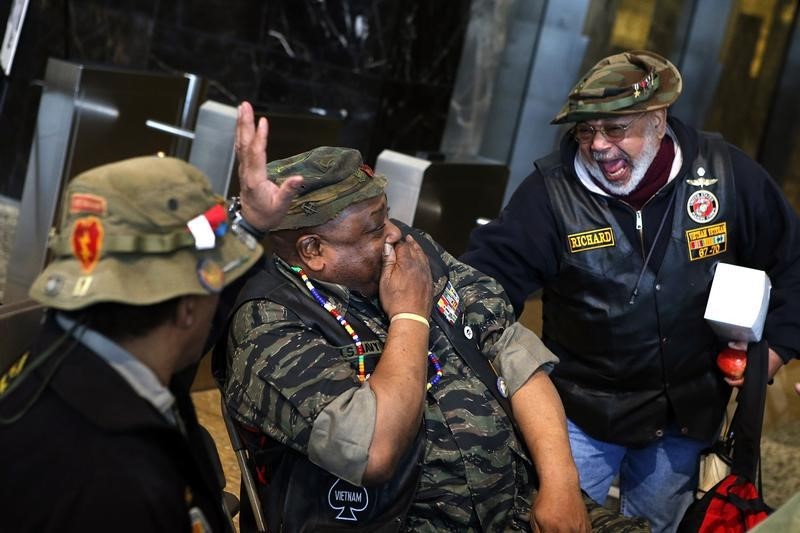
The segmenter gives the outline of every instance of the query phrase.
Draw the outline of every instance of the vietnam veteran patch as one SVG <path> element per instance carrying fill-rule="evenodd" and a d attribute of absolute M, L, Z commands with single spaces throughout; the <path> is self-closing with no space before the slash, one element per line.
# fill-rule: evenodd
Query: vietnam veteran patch
<path fill-rule="evenodd" d="M 689 260 L 693 261 L 717 255 L 726 251 L 727 247 L 727 233 L 726 222 L 723 222 L 686 231 L 686 235 L 689 253 Z"/>
<path fill-rule="evenodd" d="M 605 247 L 615 246 L 615 240 L 612 228 L 609 227 L 573 234 L 567 236 L 570 252 L 573 253 L 585 251 Z"/>

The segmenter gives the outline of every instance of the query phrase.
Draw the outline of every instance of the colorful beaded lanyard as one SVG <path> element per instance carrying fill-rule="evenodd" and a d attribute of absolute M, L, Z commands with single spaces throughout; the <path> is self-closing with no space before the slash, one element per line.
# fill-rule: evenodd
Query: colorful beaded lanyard
<path fill-rule="evenodd" d="M 297 266 L 290 267 L 302 280 L 314 298 L 324 309 L 330 313 L 352 338 L 358 355 L 358 379 L 362 382 L 366 381 L 365 360 L 365 351 L 361 339 L 344 317 L 329 300 L 325 299 L 311 282 L 309 278 L 301 268 Z M 429 390 L 439 382 L 443 374 L 442 368 L 438 359 L 432 352 L 428 351 L 428 358 L 434 368 L 435 374 L 427 384 L 426 390 Z"/>

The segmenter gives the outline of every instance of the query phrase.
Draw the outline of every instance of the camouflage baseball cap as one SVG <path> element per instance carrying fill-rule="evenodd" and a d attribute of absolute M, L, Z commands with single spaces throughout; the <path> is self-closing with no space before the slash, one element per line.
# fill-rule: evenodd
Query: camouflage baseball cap
<path fill-rule="evenodd" d="M 287 214 L 280 224 L 270 231 L 318 226 L 332 219 L 340 212 L 352 204 L 383 194 L 386 183 L 386 177 L 375 174 L 371 168 L 363 162 L 360 152 L 354 149 L 339 147 L 326 147 L 322 146 L 288 158 L 270 162 L 267 166 L 269 178 L 279 185 L 289 176 L 301 175 L 305 179 L 298 194 L 291 203 Z"/>
<path fill-rule="evenodd" d="M 185 162 L 174 158 L 138 157 L 97 167 L 75 177 L 68 185 L 61 209 L 61 219 L 58 231 L 51 236 L 50 247 L 54 259 L 34 282 L 29 292 L 31 297 L 49 307 L 66 310 L 80 309 L 99 302 L 115 302 L 136 305 L 147 305 L 190 294 L 204 295 L 217 292 L 244 273 L 261 256 L 262 248 L 252 240 L 248 241 L 228 232 L 227 215 L 222 198 L 213 193 L 206 177 L 201 171 Z"/>
<path fill-rule="evenodd" d="M 651 111 L 669 106 L 678 98 L 682 89 L 682 78 L 676 67 L 666 59 L 650 51 L 636 50 L 610 56 L 600 61 L 590 69 L 571 91 L 566 102 L 551 124 L 559 124 L 567 122 L 577 122 L 604 117 L 632 114 Z"/>

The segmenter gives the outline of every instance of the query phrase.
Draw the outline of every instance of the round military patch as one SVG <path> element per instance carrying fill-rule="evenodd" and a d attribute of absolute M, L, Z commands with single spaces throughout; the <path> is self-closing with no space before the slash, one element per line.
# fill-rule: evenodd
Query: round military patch
<path fill-rule="evenodd" d="M 62 288 L 64 284 L 64 279 L 59 275 L 51 275 L 47 279 L 43 290 L 46 296 L 51 297 L 55 297 L 60 293 Z"/>
<path fill-rule="evenodd" d="M 221 266 L 214 260 L 207 258 L 203 258 L 198 261 L 197 268 L 197 275 L 199 283 L 208 291 L 212 293 L 219 293 L 224 284 L 224 272 Z"/>
<path fill-rule="evenodd" d="M 707 190 L 702 189 L 696 191 L 691 194 L 687 202 L 687 211 L 690 218 L 697 223 L 705 223 L 714 219 L 718 212 L 719 208 L 718 200 L 714 194 Z"/>

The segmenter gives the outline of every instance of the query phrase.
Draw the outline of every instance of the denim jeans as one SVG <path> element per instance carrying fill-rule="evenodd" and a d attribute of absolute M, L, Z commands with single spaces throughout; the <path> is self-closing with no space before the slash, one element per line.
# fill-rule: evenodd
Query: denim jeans
<path fill-rule="evenodd" d="M 623 515 L 645 517 L 650 523 L 654 533 L 675 531 L 687 507 L 693 500 L 698 480 L 699 454 L 709 443 L 683 437 L 675 427 L 667 428 L 663 437 L 643 448 L 628 447 L 592 439 L 571 421 L 567 423 L 572 451 L 579 473 L 581 487 L 598 503 L 603 503 L 615 476 L 620 476 L 620 508 Z"/>

